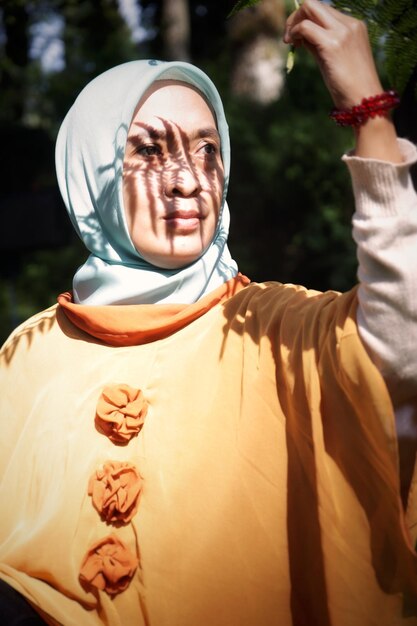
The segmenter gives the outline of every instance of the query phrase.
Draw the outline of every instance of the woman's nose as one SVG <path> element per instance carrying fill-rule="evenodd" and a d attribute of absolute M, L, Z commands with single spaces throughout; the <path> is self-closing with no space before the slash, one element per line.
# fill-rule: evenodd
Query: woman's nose
<path fill-rule="evenodd" d="M 182 197 L 191 197 L 196 195 L 201 191 L 201 186 L 197 174 L 191 166 L 187 163 L 180 164 L 167 173 L 167 177 L 165 183 L 165 195 L 168 197 L 173 197 L 177 196 Z"/>

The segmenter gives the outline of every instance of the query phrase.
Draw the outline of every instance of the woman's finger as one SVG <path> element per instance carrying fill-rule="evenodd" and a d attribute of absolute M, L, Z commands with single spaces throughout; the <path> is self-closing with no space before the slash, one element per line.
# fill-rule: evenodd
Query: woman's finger
<path fill-rule="evenodd" d="M 303 20 L 292 27 L 289 36 L 289 43 L 294 43 L 307 42 L 316 47 L 320 46 L 324 46 L 331 43 L 331 37 L 326 29 L 314 22 L 306 19 Z"/>
<path fill-rule="evenodd" d="M 292 43 L 290 33 L 295 26 L 307 19 L 327 30 L 332 31 L 337 30 L 342 27 L 348 27 L 358 20 L 346 15 L 335 9 L 326 5 L 318 0 L 305 0 L 298 10 L 294 11 L 287 19 L 284 37 L 285 43 Z"/>

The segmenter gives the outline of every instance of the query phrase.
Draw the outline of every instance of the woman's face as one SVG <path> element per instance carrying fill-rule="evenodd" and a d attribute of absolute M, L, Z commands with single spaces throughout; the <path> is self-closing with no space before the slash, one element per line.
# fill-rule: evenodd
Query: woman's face
<path fill-rule="evenodd" d="M 216 229 L 222 199 L 224 172 L 220 152 L 220 139 L 213 114 L 202 96 L 189 85 L 173 81 L 157 81 L 146 93 L 138 105 L 129 130 L 124 159 L 123 194 L 127 223 L 132 241 L 144 259 L 155 266 L 168 269 L 178 268 L 191 263 L 201 256 L 212 240 Z"/>

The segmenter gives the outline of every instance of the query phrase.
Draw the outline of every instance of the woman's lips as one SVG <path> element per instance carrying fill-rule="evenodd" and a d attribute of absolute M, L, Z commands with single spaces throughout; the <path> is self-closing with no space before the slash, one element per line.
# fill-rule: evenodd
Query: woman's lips
<path fill-rule="evenodd" d="M 183 232 L 192 231 L 199 227 L 202 216 L 198 211 L 194 210 L 177 210 L 173 212 L 168 214 L 164 218 L 166 223 L 168 227 L 173 229 L 183 231 Z"/>

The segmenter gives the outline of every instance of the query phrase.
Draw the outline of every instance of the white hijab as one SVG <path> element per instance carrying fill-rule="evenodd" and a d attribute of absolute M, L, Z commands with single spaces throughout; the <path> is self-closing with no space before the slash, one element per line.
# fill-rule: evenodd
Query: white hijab
<path fill-rule="evenodd" d="M 96 78 L 85 87 L 64 119 L 58 135 L 56 147 L 56 165 L 59 187 L 73 225 L 91 254 L 74 276 L 73 285 L 74 303 L 90 305 L 170 303 L 192 303 L 236 275 L 237 267 L 228 250 L 229 211 L 225 199 L 230 168 L 230 147 L 228 129 L 220 96 L 211 80 L 198 68 L 187 63 L 142 60 L 123 64 L 107 71 Z M 223 201 L 216 233 L 210 245 L 200 258 L 190 265 L 179 269 L 167 270 L 156 267 L 145 261 L 134 247 L 127 228 L 123 203 L 123 162 L 128 131 L 134 111 L 140 98 L 153 82 L 160 79 L 171 79 L 185 82 L 199 89 L 212 106 L 221 140 L 221 151 L 225 174 Z"/>

